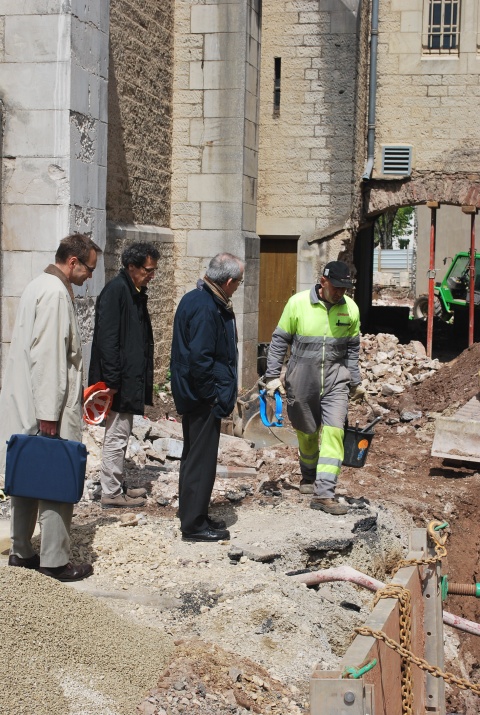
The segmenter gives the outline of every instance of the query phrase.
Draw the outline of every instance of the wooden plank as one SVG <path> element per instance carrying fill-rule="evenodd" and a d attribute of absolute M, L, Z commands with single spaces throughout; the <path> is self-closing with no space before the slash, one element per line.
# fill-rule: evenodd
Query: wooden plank
<path fill-rule="evenodd" d="M 401 682 L 401 659 L 397 653 L 373 637 L 357 636 L 349 647 L 340 664 L 341 672 L 347 667 L 356 666 L 377 659 L 377 665 L 360 679 L 365 687 L 370 686 L 373 693 L 373 703 L 369 704 L 365 690 L 360 715 L 402 715 Z M 391 583 L 402 585 L 411 592 L 412 610 L 411 650 L 420 657 L 425 656 L 424 607 L 420 569 L 415 566 L 409 566 L 399 570 Z M 337 715 L 343 712 L 343 696 L 346 686 L 344 680 L 335 682 L 335 671 L 323 673 L 317 667 L 311 679 L 311 715 Z M 364 624 L 375 630 L 380 630 L 399 643 L 399 607 L 397 599 L 389 598 L 380 600 Z M 417 715 L 425 713 L 425 674 L 416 666 L 412 665 L 413 692 L 414 696 L 413 711 Z M 408 554 L 407 559 L 424 558 L 425 551 L 415 550 Z M 349 709 L 346 713 L 355 712 Z M 348 685 L 353 681 L 347 680 Z"/>

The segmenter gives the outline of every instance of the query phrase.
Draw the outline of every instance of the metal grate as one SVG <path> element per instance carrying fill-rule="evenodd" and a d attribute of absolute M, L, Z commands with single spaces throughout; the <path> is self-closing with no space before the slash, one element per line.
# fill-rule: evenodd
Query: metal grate
<path fill-rule="evenodd" d="M 405 176 L 410 175 L 411 171 L 412 146 L 384 146 L 382 149 L 382 174 L 389 175 L 398 175 Z"/>
<path fill-rule="evenodd" d="M 429 0 L 428 17 L 428 28 L 427 45 L 423 50 L 430 53 L 447 54 L 458 54 L 459 46 L 459 38 L 460 4 L 459 0 Z"/>

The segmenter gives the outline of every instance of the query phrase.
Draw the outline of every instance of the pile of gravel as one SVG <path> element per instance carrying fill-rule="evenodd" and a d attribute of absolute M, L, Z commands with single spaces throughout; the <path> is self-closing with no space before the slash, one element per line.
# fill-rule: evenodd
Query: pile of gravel
<path fill-rule="evenodd" d="M 172 651 L 172 640 L 159 631 L 142 626 L 117 615 L 101 601 L 54 580 L 22 568 L 3 568 L 0 595 L 0 611 L 2 618 L 0 645 L 0 661 L 2 665 L 2 684 L 0 698 L 0 711 L 9 715 L 68 715 L 132 715 L 148 690 L 154 687 Z"/>

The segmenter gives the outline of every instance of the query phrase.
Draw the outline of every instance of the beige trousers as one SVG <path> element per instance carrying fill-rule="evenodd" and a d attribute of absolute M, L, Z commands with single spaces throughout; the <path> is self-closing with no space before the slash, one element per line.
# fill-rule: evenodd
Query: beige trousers
<path fill-rule="evenodd" d="M 70 529 L 74 504 L 11 496 L 11 553 L 22 558 L 29 558 L 35 554 L 31 541 L 38 516 L 41 534 L 40 565 L 47 568 L 54 568 L 66 565 L 70 559 Z"/>
<path fill-rule="evenodd" d="M 129 413 L 121 413 L 110 411 L 106 421 L 103 449 L 102 464 L 100 478 L 102 491 L 102 495 L 106 497 L 115 497 L 122 493 L 122 483 L 123 477 L 125 456 L 133 424 L 133 414 Z"/>

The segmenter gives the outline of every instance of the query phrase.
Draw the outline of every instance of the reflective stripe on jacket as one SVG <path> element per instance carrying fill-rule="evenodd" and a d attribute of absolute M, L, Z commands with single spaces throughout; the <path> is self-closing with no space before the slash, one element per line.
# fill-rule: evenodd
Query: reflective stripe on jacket
<path fill-rule="evenodd" d="M 273 334 L 269 350 L 266 374 L 265 379 L 270 380 L 279 376 L 288 347 L 292 347 L 286 374 L 287 401 L 289 406 L 305 404 L 332 391 L 336 386 L 344 388 L 346 384 L 359 384 L 361 380 L 358 364 L 360 343 L 360 332 L 359 311 L 355 302 L 346 295 L 338 304 L 326 303 L 318 298 L 318 286 L 314 286 L 311 290 L 300 292 L 288 300 L 278 325 Z M 294 428 L 305 431 L 305 425 L 297 427 L 294 423 Z"/>

